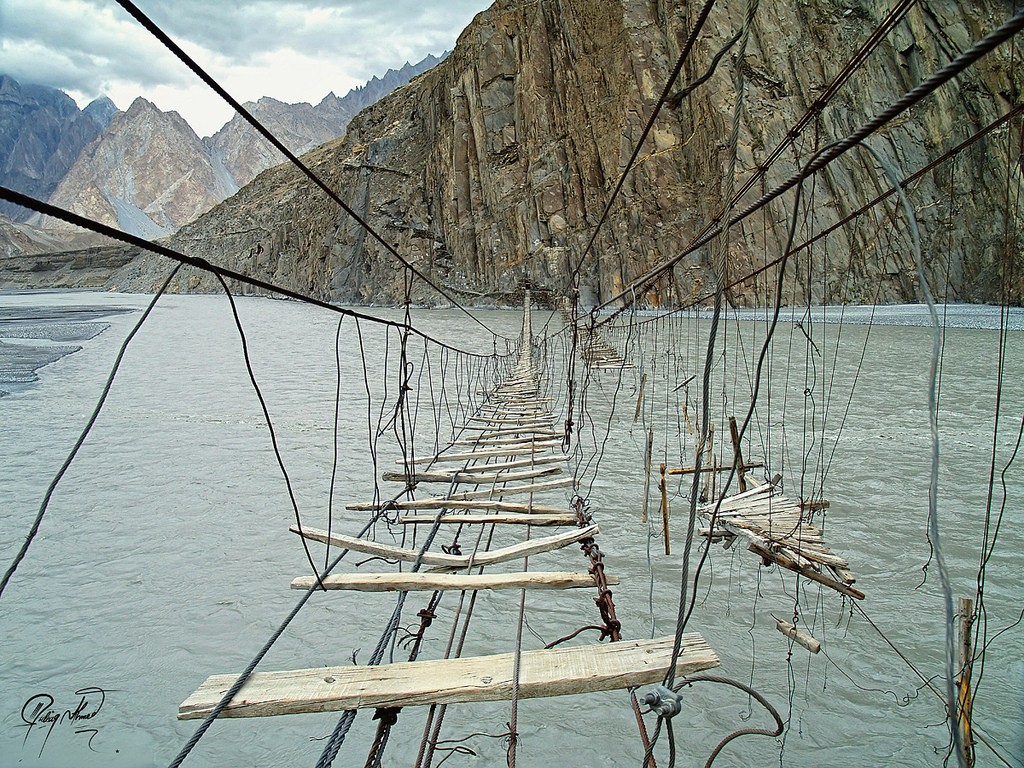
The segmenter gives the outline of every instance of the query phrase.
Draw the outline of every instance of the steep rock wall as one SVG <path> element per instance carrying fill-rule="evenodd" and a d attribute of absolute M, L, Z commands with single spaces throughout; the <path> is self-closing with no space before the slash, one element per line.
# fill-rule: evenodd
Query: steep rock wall
<path fill-rule="evenodd" d="M 407 258 L 435 280 L 466 298 L 511 292 L 524 275 L 556 291 L 564 289 L 694 20 L 695 4 L 658 0 L 500 0 L 467 28 L 448 60 L 354 118 L 345 137 L 308 154 L 305 161 Z M 743 60 L 730 50 L 708 82 L 663 112 L 581 272 L 584 302 L 604 301 L 656 264 L 679 253 L 721 211 L 736 67 L 744 72 L 746 88 L 739 138 L 739 182 L 751 175 L 872 32 L 886 10 L 868 2 L 820 0 L 761 4 Z M 295 170 L 283 166 L 264 172 L 240 193 L 176 234 L 172 244 L 194 255 L 323 297 L 342 301 L 393 302 L 403 297 L 403 278 L 392 257 Z M 1020 214 L 1003 205 L 1006 184 L 1018 178 L 1019 120 L 915 182 L 911 194 L 927 234 L 926 257 L 933 285 L 952 300 L 997 300 L 1007 224 Z M 739 207 L 788 176 L 816 150 L 845 135 L 995 26 L 1008 15 L 1006 2 L 921 1 L 873 53 Z M 786 301 L 893 301 L 918 299 L 913 259 L 891 202 L 803 250 L 788 271 Z M 1009 44 L 870 139 L 904 176 L 917 170 L 1020 102 L 1023 69 L 1010 61 L 1016 53 Z M 889 186 L 869 154 L 855 149 L 805 187 L 797 243 L 837 221 Z M 793 199 L 785 196 L 732 230 L 723 275 L 729 280 L 780 254 Z M 649 304 L 682 304 L 705 293 L 713 281 L 714 246 L 689 255 L 638 299 Z M 683 82 L 695 81 L 741 24 L 742 5 L 734 2 L 715 11 L 684 72 Z M 136 262 L 113 281 L 120 288 L 150 288 L 160 277 L 148 258 Z M 740 304 L 765 301 L 764 280 L 732 288 L 729 299 Z M 211 280 L 191 277 L 180 288 L 216 290 Z M 412 293 L 418 301 L 439 301 L 425 285 L 415 284 Z"/>

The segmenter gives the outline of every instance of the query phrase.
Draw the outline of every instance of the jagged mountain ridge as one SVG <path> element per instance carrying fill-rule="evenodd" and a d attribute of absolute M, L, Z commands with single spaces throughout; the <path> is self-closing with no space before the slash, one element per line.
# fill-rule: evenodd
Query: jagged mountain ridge
<path fill-rule="evenodd" d="M 164 112 L 140 96 L 126 111 L 116 114 L 107 131 L 86 148 L 53 193 L 50 202 L 57 206 L 148 239 L 161 238 L 211 208 L 234 191 L 230 177 L 211 163 L 198 136 L 177 112 Z M 59 230 L 71 227 L 61 221 L 44 219 L 41 226 Z"/>
<path fill-rule="evenodd" d="M 40 199 L 48 199 L 85 147 L 106 129 L 116 111 L 114 104 L 104 96 L 95 100 L 81 110 L 69 96 L 55 89 L 21 83 L 9 76 L 0 74 L 0 181 L 8 187 Z M 0 204 L 0 214 L 16 220 L 25 220 L 32 213 L 2 200 Z"/>
<path fill-rule="evenodd" d="M 201 140 L 177 112 L 163 112 L 146 99 L 137 99 L 126 112 L 118 112 L 109 98 L 95 101 L 80 113 L 72 99 L 60 91 L 36 85 L 23 88 L 9 78 L 0 81 L 0 148 L 7 132 L 22 137 L 9 154 L 13 161 L 26 154 L 25 146 L 36 147 L 35 158 L 52 149 L 50 157 L 33 161 L 40 169 L 27 172 L 44 178 L 45 183 L 33 184 L 25 182 L 26 173 L 0 175 L 0 180 L 11 187 L 148 240 L 166 236 L 226 198 L 265 169 L 282 162 L 286 158 L 238 114 L 212 136 Z M 350 119 L 363 107 L 438 63 L 443 57 L 431 56 L 374 78 L 340 98 L 331 93 L 315 106 L 305 103 L 290 104 L 266 97 L 245 106 L 294 153 L 302 153 L 341 135 Z M 12 109 L 5 109 L 4 93 L 13 90 L 7 80 L 65 118 L 68 125 L 55 147 L 39 142 L 35 135 L 54 133 L 49 124 L 27 122 Z M 65 250 L 81 240 L 76 229 L 62 222 L 22 211 L 22 218 L 55 234 L 54 244 Z M 86 136 L 79 126 L 101 121 L 103 127 Z M 15 238 L 9 244 L 11 251 L 21 239 Z"/>
<path fill-rule="evenodd" d="M 363 112 L 350 123 L 346 136 L 309 153 L 305 160 L 387 239 L 432 279 L 465 296 L 511 292 L 525 274 L 538 286 L 563 289 L 694 21 L 695 9 L 679 1 L 500 0 L 468 26 L 448 60 Z M 868 3 L 820 2 L 762 4 L 743 61 L 726 55 L 710 80 L 664 112 L 582 270 L 584 303 L 604 301 L 653 266 L 677 254 L 721 211 L 735 68 L 741 66 L 747 81 L 738 150 L 741 175 L 756 168 L 880 23 L 883 11 Z M 183 251 L 320 297 L 353 302 L 398 302 L 403 296 L 401 272 L 388 254 L 291 167 L 278 166 L 175 235 L 171 244 Z M 792 173 L 818 147 L 844 135 L 1004 20 L 1005 4 L 990 0 L 966 8 L 950 0 L 922 0 L 868 58 L 797 145 L 770 170 L 761 189 L 769 189 Z M 997 177 L 1007 158 L 997 150 L 975 152 L 918 180 L 912 190 L 925 227 L 942 241 L 926 252 L 933 284 L 942 285 L 947 263 L 950 278 L 942 293 L 950 300 L 993 300 L 1005 221 L 992 186 L 972 186 L 973 180 Z M 1002 49 L 871 139 L 905 174 L 917 170 L 1013 106 L 1024 84 Z M 881 232 L 904 228 L 870 215 L 854 221 L 789 269 L 790 300 L 887 302 L 918 299 L 913 258 L 908 247 L 876 254 Z M 853 156 L 821 173 L 805 201 L 813 232 L 831 225 L 889 186 L 874 163 Z M 729 245 L 726 276 L 741 274 L 782 249 L 791 202 L 779 199 L 735 228 Z M 704 293 L 711 282 L 712 247 L 693 253 L 640 299 L 651 304 L 682 304 Z M 683 74 L 685 83 L 698 79 L 741 25 L 740 8 L 713 13 Z M 165 271 L 161 260 L 143 255 L 113 276 L 108 284 L 126 290 L 151 290 Z M 951 184 L 959 190 L 956 219 L 936 223 L 928 212 L 949 197 Z M 220 290 L 211 279 L 183 276 L 178 289 Z M 413 299 L 437 304 L 438 296 L 417 282 Z M 729 292 L 736 304 L 753 303 L 750 285 Z"/>
<path fill-rule="evenodd" d="M 341 98 L 330 92 L 316 106 L 307 103 L 289 104 L 265 96 L 256 102 L 247 102 L 244 106 L 295 154 L 302 154 L 341 135 L 351 119 L 363 109 L 437 64 L 447 56 L 447 51 L 439 57 L 429 55 L 415 64 L 407 63 L 399 70 L 389 69 L 381 79 L 375 76 L 364 85 L 351 90 Z M 285 157 L 240 115 L 235 115 L 222 128 L 204 142 L 213 157 L 223 163 L 237 188 L 244 186 L 263 170 L 284 161 Z"/>

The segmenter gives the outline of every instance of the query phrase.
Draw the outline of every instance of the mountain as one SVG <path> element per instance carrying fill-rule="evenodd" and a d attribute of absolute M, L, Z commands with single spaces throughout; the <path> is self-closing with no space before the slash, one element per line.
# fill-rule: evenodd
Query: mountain
<path fill-rule="evenodd" d="M 49 202 L 147 239 L 165 237 L 231 195 L 265 169 L 286 159 L 243 118 L 237 115 L 213 136 L 201 140 L 176 112 L 163 112 L 150 102 L 139 97 L 126 112 L 107 118 L 108 126 L 83 152 L 82 145 L 58 145 L 50 159 L 54 169 L 63 169 L 49 189 Z M 341 135 L 352 116 L 368 104 L 441 61 L 430 55 L 419 63 L 393 70 L 340 98 L 330 94 L 315 106 L 306 103 L 290 104 L 267 97 L 245 104 L 252 114 L 297 155 Z M 57 233 L 71 232 L 71 226 L 53 219 L 36 217 L 29 221 Z M 100 118 L 105 103 L 95 102 L 83 111 L 74 127 Z M 72 100 L 58 91 L 49 90 L 69 115 L 78 112 Z M 79 131 L 68 130 L 66 135 L 88 139 Z M 46 197 L 46 189 L 36 189 L 36 195 Z"/>
<path fill-rule="evenodd" d="M 305 161 L 384 238 L 435 282 L 462 296 L 511 294 L 525 275 L 538 287 L 561 291 L 580 258 L 694 21 L 695 8 L 681 0 L 500 0 L 470 23 L 447 60 L 358 114 L 344 136 L 305 155 Z M 745 74 L 746 89 L 738 136 L 738 171 L 744 180 L 781 144 L 786 150 L 740 205 L 747 205 L 800 168 L 818 148 L 845 136 L 1006 19 L 1006 3 L 996 0 L 965 4 L 934 0 L 914 4 L 826 104 L 819 98 L 883 21 L 883 8 L 845 0 L 761 4 L 743 60 L 727 44 L 743 24 L 740 8 L 718 9 L 697 41 L 681 82 L 708 80 L 685 95 L 678 89 L 659 119 L 581 271 L 583 303 L 606 301 L 647 271 L 681 252 L 723 208 L 737 69 Z M 1018 104 L 1024 77 L 1006 44 L 868 139 L 902 177 L 923 169 L 909 189 L 924 235 L 925 268 L 939 294 L 951 301 L 998 301 L 999 270 L 1014 212 L 1005 202 L 1010 147 L 1020 130 L 995 132 L 952 161 L 941 162 L 946 153 Z M 187 253 L 315 296 L 345 302 L 402 302 L 404 278 L 393 257 L 291 166 L 281 165 L 266 171 L 232 197 L 175 233 L 169 244 Z M 798 242 L 845 221 L 825 239 L 803 249 L 786 272 L 785 301 L 878 303 L 919 300 L 914 259 L 899 208 L 891 199 L 860 216 L 857 210 L 892 186 L 873 157 L 858 147 L 805 184 Z M 733 228 L 725 257 L 725 278 L 748 273 L 784 249 L 793 194 L 775 199 Z M 716 241 L 690 254 L 639 299 L 651 305 L 682 305 L 705 294 L 716 279 L 711 266 L 721 247 Z M 107 285 L 124 290 L 152 290 L 166 270 L 162 259 L 141 254 L 127 267 L 109 275 Z M 213 279 L 192 276 L 174 289 L 220 291 Z M 797 143 L 785 148 L 787 133 L 809 109 L 812 119 Z M 729 301 L 742 305 L 757 299 L 750 283 L 729 289 Z M 442 300 L 419 279 L 413 285 L 413 300 L 438 304 Z"/>
<path fill-rule="evenodd" d="M 148 239 L 163 237 L 209 209 L 234 191 L 234 185 L 226 172 L 212 163 L 201 140 L 178 112 L 163 112 L 143 98 L 137 98 L 126 112 L 115 115 L 106 131 L 85 149 L 52 194 L 50 202 L 55 205 Z M 62 230 L 70 226 L 58 221 L 43 219 L 42 227 Z"/>
<path fill-rule="evenodd" d="M 430 55 L 415 64 L 406 63 L 400 70 L 391 69 L 381 78 L 376 77 L 340 98 L 330 93 L 315 106 L 307 103 L 289 104 L 267 97 L 243 104 L 267 129 L 295 154 L 302 154 L 343 134 L 348 123 L 358 112 L 439 63 L 447 53 L 439 57 Z M 231 175 L 236 187 L 242 187 L 263 170 L 284 161 L 285 157 L 262 136 L 241 115 L 235 115 L 224 127 L 204 141 L 212 157 L 221 162 Z"/>
<path fill-rule="evenodd" d="M 40 199 L 46 200 L 79 156 L 83 148 L 93 141 L 109 124 L 117 109 L 106 97 L 96 100 L 80 111 L 75 101 L 59 90 L 43 86 L 20 83 L 12 77 L 0 74 L 0 184 Z M 27 219 L 32 213 L 4 201 L 0 203 L 0 214 L 19 220 Z"/>
<path fill-rule="evenodd" d="M 589 0 L 500 0 L 471 23 L 446 61 L 356 116 L 344 137 L 309 153 L 305 161 L 387 240 L 431 279 L 464 296 L 511 293 L 525 274 L 539 287 L 560 291 L 578 262 L 692 24 L 692 7 L 679 1 Z M 739 169 L 745 176 L 763 162 L 883 20 L 874 5 L 819 1 L 761 5 L 744 59 L 713 61 L 743 23 L 736 8 L 713 15 L 682 76 L 689 83 L 710 72 L 710 80 L 664 110 L 581 272 L 584 303 L 603 302 L 668 257 L 678 254 L 722 211 L 736 67 L 745 73 L 746 91 L 738 138 Z M 284 165 L 265 172 L 234 196 L 174 235 L 173 247 L 312 295 L 344 302 L 401 302 L 403 275 L 392 256 L 294 169 Z M 1005 19 L 1005 2 L 918 2 L 867 58 L 745 200 L 745 205 L 792 174 L 814 150 L 846 135 Z M 921 219 L 928 274 L 948 300 L 997 301 L 1000 246 L 1009 225 L 998 184 L 979 180 L 1006 178 L 1006 149 L 980 144 L 952 164 L 940 165 L 913 181 L 913 203 Z M 914 260 L 897 207 L 889 205 L 855 217 L 802 255 L 788 271 L 786 296 L 819 303 L 919 301 Z M 870 139 L 906 175 L 923 168 L 1011 108 L 1024 88 L 1024 73 L 1004 46 Z M 802 238 L 838 223 L 891 185 L 866 151 L 856 149 L 805 186 Z M 789 196 L 778 198 L 732 229 L 725 277 L 747 273 L 782 251 L 793 204 Z M 713 243 L 689 255 L 640 299 L 650 304 L 685 304 L 713 286 Z M 111 277 L 112 286 L 150 291 L 160 275 L 143 255 L 130 271 Z M 732 287 L 728 300 L 738 305 L 754 302 L 754 285 Z M 442 300 L 418 279 L 412 288 L 415 301 L 436 303 Z M 220 290 L 206 277 L 177 289 Z"/>

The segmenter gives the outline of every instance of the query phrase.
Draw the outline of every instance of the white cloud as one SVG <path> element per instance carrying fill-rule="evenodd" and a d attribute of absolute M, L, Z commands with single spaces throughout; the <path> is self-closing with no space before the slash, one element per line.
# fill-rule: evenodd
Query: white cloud
<path fill-rule="evenodd" d="M 289 102 L 317 102 L 330 91 L 341 95 L 373 76 L 452 47 L 458 35 L 475 14 L 490 4 L 485 0 L 389 0 L 136 0 L 137 5 L 239 101 L 255 100 L 265 95 Z M 230 117 L 230 108 L 112 0 L 0 0 L 0 71 L 23 81 L 62 88 L 82 103 L 105 94 L 124 110 L 136 96 L 144 96 L 165 110 L 177 110 L 204 136 L 213 132 Z"/>

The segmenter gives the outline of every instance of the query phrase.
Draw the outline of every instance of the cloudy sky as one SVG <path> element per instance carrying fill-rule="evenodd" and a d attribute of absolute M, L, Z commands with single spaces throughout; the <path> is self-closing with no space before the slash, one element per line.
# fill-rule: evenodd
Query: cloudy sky
<path fill-rule="evenodd" d="M 288 102 L 319 102 L 330 90 L 339 95 L 390 69 L 449 49 L 474 15 L 490 5 L 490 0 L 134 0 L 137 5 L 241 102 L 267 95 Z M 0 0 L 0 71 L 18 80 L 61 88 L 83 106 L 98 95 L 107 95 L 123 110 L 138 96 L 144 96 L 162 109 L 181 112 L 201 137 L 213 133 L 231 117 L 231 110 L 113 0 Z"/>

